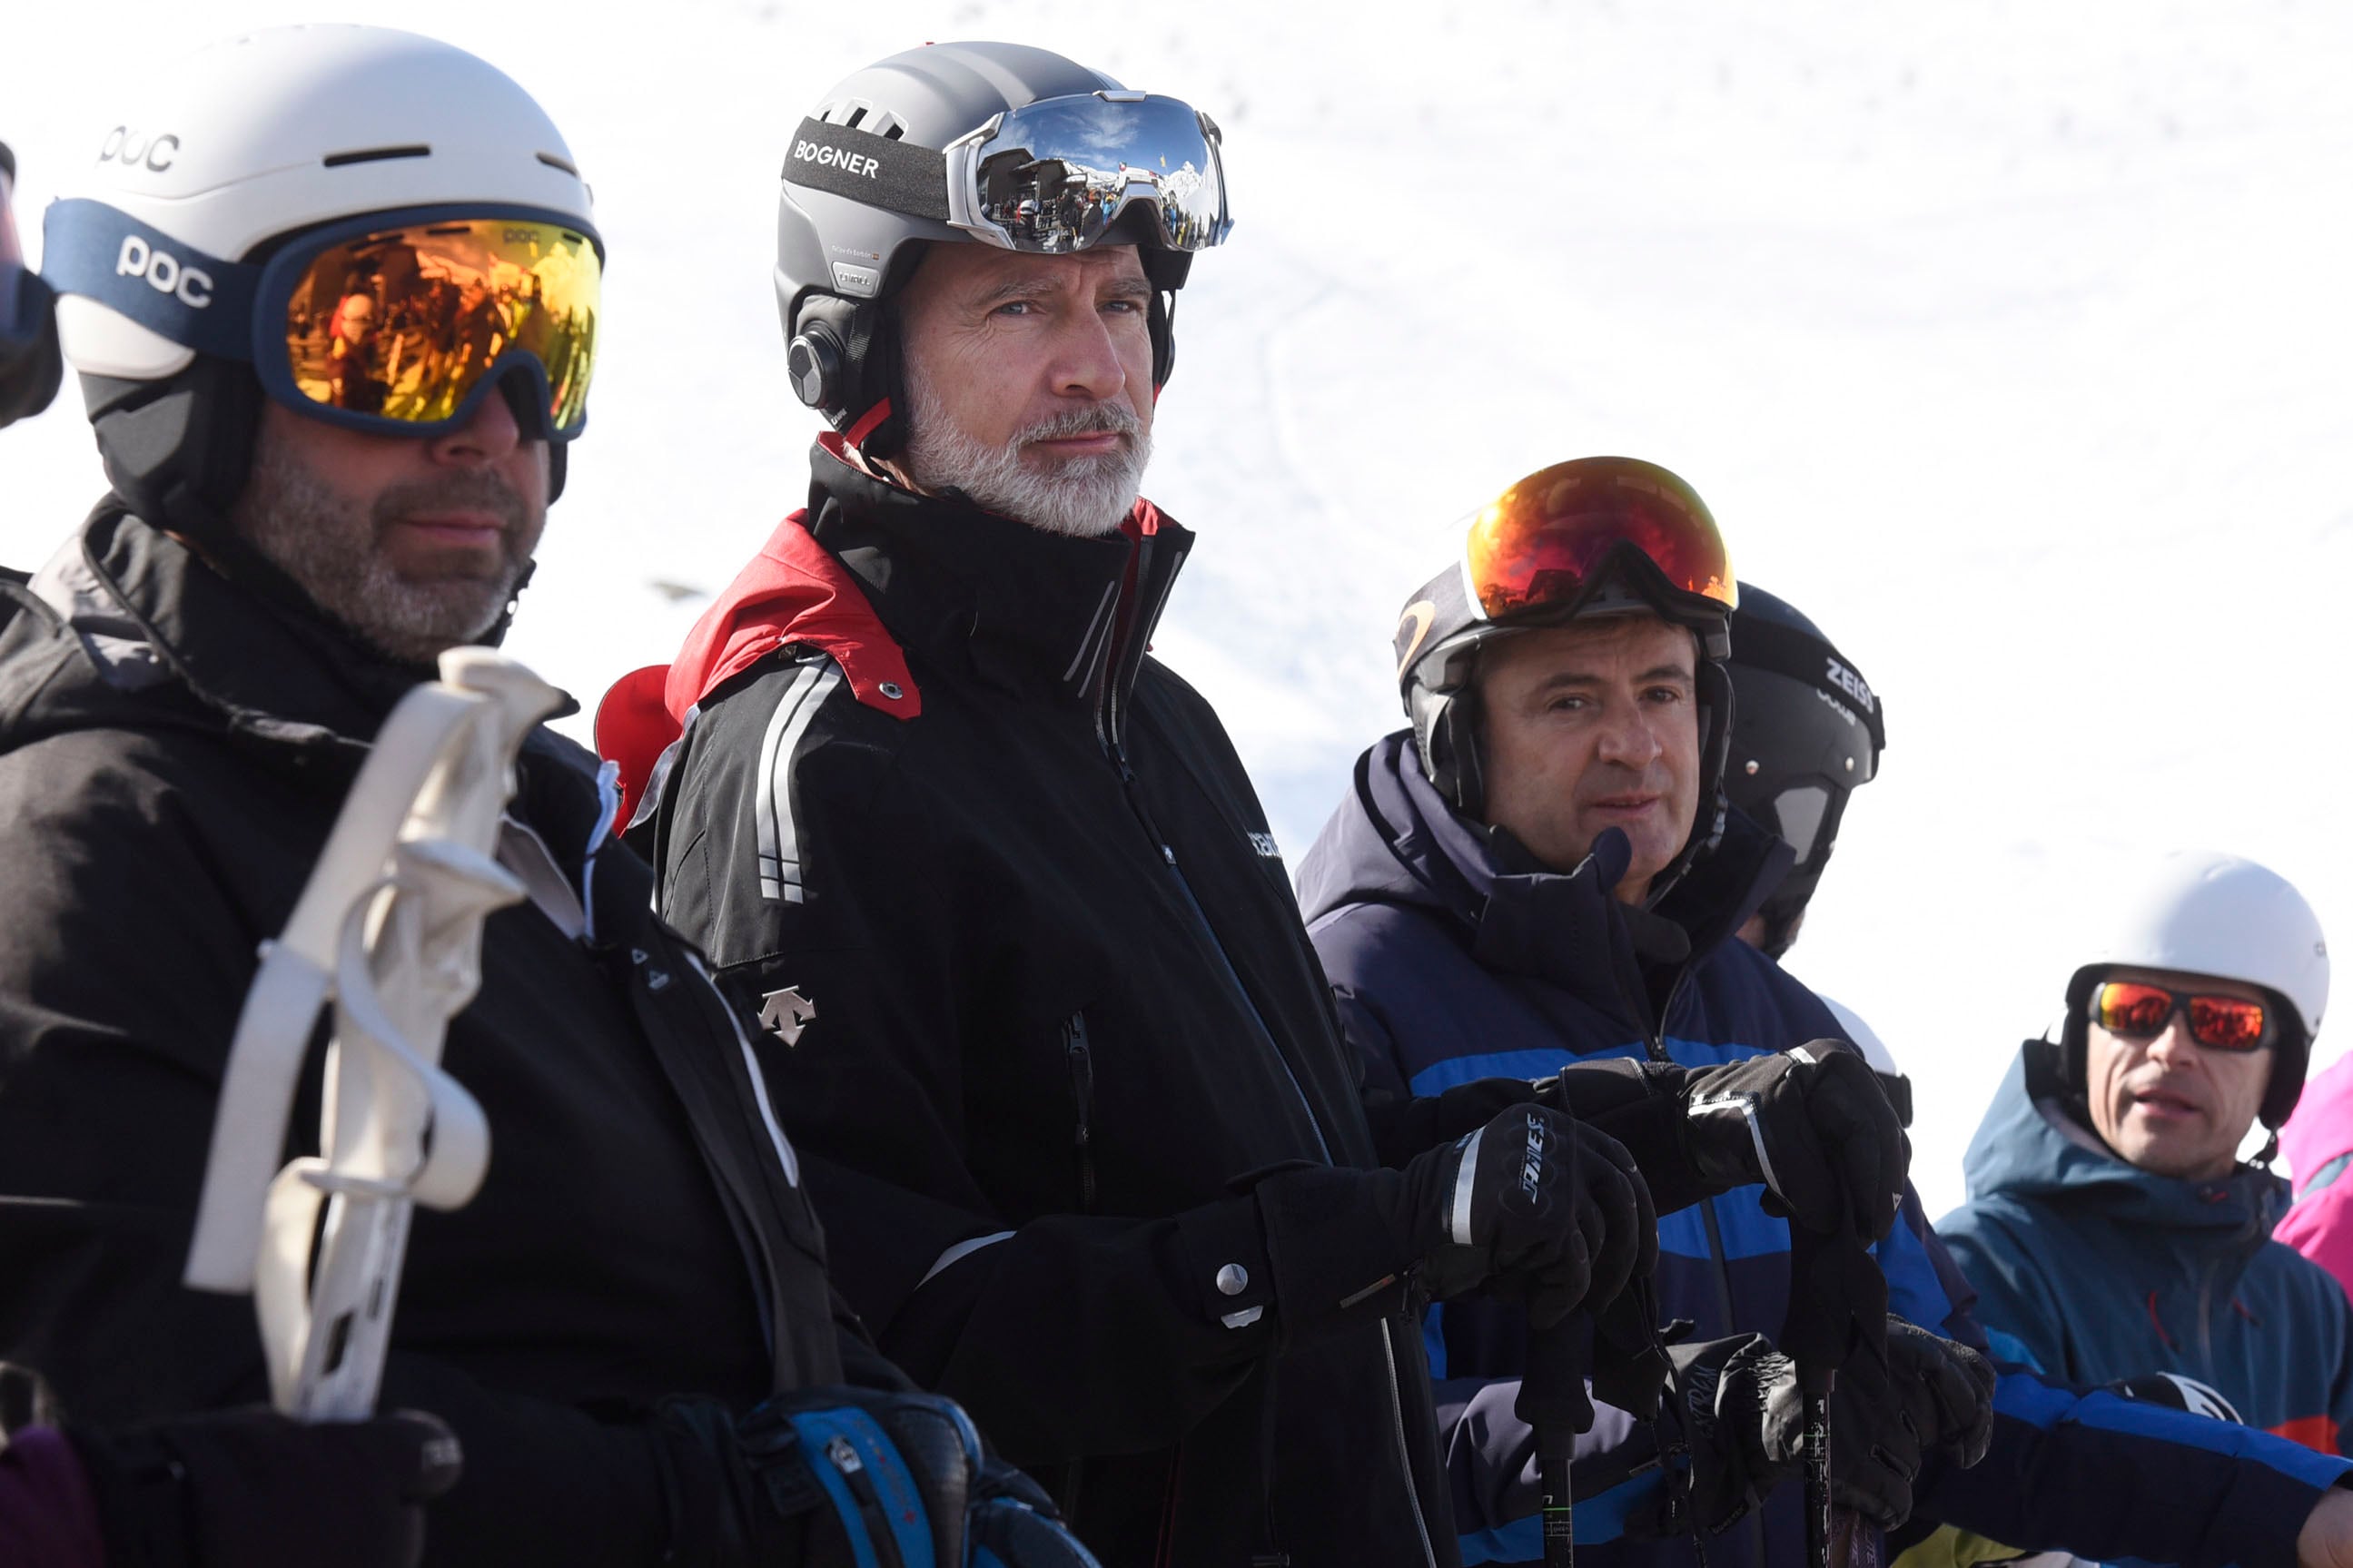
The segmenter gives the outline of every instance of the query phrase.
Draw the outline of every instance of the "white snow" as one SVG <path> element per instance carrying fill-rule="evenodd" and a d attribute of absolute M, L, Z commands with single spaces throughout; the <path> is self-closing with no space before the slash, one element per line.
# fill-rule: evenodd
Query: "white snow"
<path fill-rule="evenodd" d="M 1918 1084 L 1915 1178 L 1935 1215 L 1960 1199 L 1959 1155 L 2016 1043 L 2056 1011 L 2082 890 L 2167 847 L 2205 844 L 2255 856 L 2303 886 L 2331 929 L 2353 933 L 2353 847 L 2342 827 L 2353 324 L 2346 267 L 2353 215 L 2353 10 L 2247 0 L 1898 5 L 1502 1 L 1475 6 L 671 4 L 659 8 L 409 1 L 345 12 L 445 36 L 503 65 L 549 106 L 596 186 L 613 262 L 595 412 L 511 648 L 589 701 L 627 668 L 664 659 L 696 611 L 653 583 L 716 588 L 799 494 L 811 419 L 790 400 L 767 277 L 775 181 L 789 129 L 832 78 L 923 38 L 1001 35 L 1050 45 L 1208 107 L 1226 127 L 1240 226 L 1187 290 L 1150 492 L 1204 537 L 1159 646 L 1227 717 L 1294 864 L 1336 797 L 1356 751 L 1398 721 L 1386 650 L 1397 605 L 1448 553 L 1451 520 L 1524 472 L 1565 457 L 1615 451 L 1660 460 L 1697 484 L 1727 530 L 1741 573 L 1799 602 L 1852 657 L 1893 710 L 1886 773 L 1857 800 L 1794 966 L 1872 1021 Z M 0 132 L 20 153 L 26 217 L 120 118 L 106 72 L 300 7 L 119 3 L 11 13 Z M 6 438 L 0 561 L 37 564 L 100 491 L 98 468 L 73 395 Z"/>

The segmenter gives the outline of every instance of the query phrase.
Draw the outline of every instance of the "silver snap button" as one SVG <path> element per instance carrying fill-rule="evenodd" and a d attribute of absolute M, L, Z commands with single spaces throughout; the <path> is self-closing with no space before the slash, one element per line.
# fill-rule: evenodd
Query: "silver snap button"
<path fill-rule="evenodd" d="M 1215 1278 L 1215 1284 L 1220 1293 L 1229 1296 L 1240 1295 L 1248 1286 L 1250 1278 L 1247 1269 L 1239 1264 L 1229 1263 L 1219 1268 Z"/>
<path fill-rule="evenodd" d="M 904 695 L 903 689 L 897 683 L 887 681 L 880 683 L 878 689 L 886 700 L 900 700 Z"/>

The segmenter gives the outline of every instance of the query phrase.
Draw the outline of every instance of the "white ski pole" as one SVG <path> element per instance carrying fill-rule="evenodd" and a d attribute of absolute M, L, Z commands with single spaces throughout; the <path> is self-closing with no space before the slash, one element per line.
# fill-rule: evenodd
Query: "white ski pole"
<path fill-rule="evenodd" d="M 266 943 L 230 1048 L 185 1281 L 194 1289 L 255 1295 L 275 1406 L 301 1421 L 362 1420 L 375 1412 L 413 1204 L 454 1210 L 471 1199 L 487 1168 L 490 1135 L 479 1105 L 438 1067 L 447 1023 L 478 991 L 482 921 L 524 889 L 494 858 L 522 742 L 561 697 L 523 666 L 481 647 L 444 652 L 438 679 L 410 690 L 389 715 L 355 781 L 283 934 Z M 322 1100 L 320 1153 L 270 1173 L 284 1147 L 294 1091 L 322 1005 L 334 1007 Z"/>

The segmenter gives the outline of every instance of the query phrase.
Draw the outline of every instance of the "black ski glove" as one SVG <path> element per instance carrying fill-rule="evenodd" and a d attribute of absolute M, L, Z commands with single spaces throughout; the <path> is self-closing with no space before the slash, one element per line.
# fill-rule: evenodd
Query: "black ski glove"
<path fill-rule="evenodd" d="M 1515 1079 L 1483 1079 L 1448 1088 L 1438 1094 L 1404 1100 L 1388 1099 L 1367 1091 L 1364 1108 L 1380 1164 L 1401 1169 L 1422 1153 L 1471 1133 L 1516 1105 L 1546 1100 L 1545 1083 Z M 1576 1116 L 1575 1107 L 1550 1102 Z"/>
<path fill-rule="evenodd" d="M 1884 1239 L 1894 1225 L 1909 1173 L 1910 1142 L 1866 1060 L 1841 1042 L 1822 1039 L 1804 1047 L 1687 1073 L 1683 1087 L 1687 1146 L 1692 1165 L 1718 1191 L 1762 1182 L 1768 1189 L 1766 1208 L 1819 1233 L 1835 1233 L 1852 1223 L 1870 1242 Z"/>
<path fill-rule="evenodd" d="M 938 1568 L 964 1568 L 993 1559 L 1004 1568 L 1099 1568 L 1094 1560 L 1060 1522 L 1053 1503 L 1029 1476 L 987 1453 L 970 1419 L 951 1401 L 934 1394 L 835 1387 L 807 1390 L 772 1399 L 740 1418 L 714 1399 L 678 1399 L 660 1405 L 655 1435 L 675 1532 L 665 1563 L 675 1568 L 763 1568 L 783 1563 L 807 1568 L 897 1567 L 922 1559 L 925 1545 Z"/>
<path fill-rule="evenodd" d="M 1398 1170 L 1292 1164 L 1243 1178 L 1256 1212 L 1249 1240 L 1233 1234 L 1227 1205 L 1210 1205 L 1178 1217 L 1206 1314 L 1238 1331 L 1259 1323 L 1268 1304 L 1283 1341 L 1326 1332 L 1398 1311 L 1409 1275 L 1440 1300 L 1481 1289 L 1527 1303 L 1532 1326 L 1546 1328 L 1583 1303 L 1599 1308 L 1620 1295 L 1630 1279 L 1652 1273 L 1657 1258 L 1656 1218 L 1643 1179 L 1622 1146 L 1556 1110 L 1531 1102 L 1515 1105 L 1453 1142 L 1422 1152 Z"/>
<path fill-rule="evenodd" d="M 1657 1261 L 1657 1221 L 1643 1179 L 1627 1152 L 1611 1140 L 1548 1108 L 1527 1103 L 1509 1110 L 1453 1144 L 1419 1157 L 1405 1172 L 1417 1208 L 1417 1234 L 1435 1238 L 1421 1253 L 1421 1274 L 1433 1297 L 1443 1300 L 1482 1287 L 1504 1300 L 1525 1300 L 1532 1329 L 1550 1328 L 1584 1302 L 1598 1307 L 1618 1298 L 1632 1277 L 1651 1275 Z"/>
<path fill-rule="evenodd" d="M 424 1549 L 425 1505 L 456 1484 L 461 1463 L 458 1440 L 438 1418 L 407 1411 L 361 1422 L 301 1425 L 264 1407 L 161 1421 L 102 1437 L 72 1428 L 66 1433 L 88 1472 L 111 1563 L 164 1568 L 237 1568 L 262 1563 L 277 1568 L 415 1568 Z"/>
<path fill-rule="evenodd" d="M 1841 1368 L 1830 1400 L 1832 1500 L 1889 1531 L 1904 1523 L 1913 1509 L 1912 1483 L 1931 1454 L 1968 1468 L 1984 1457 L 1992 1436 L 1993 1369 L 1978 1353 L 1890 1315 L 1887 1362 L 1859 1352 Z M 1696 1520 L 1710 1531 L 1721 1531 L 1760 1503 L 1776 1484 L 1802 1477 L 1804 1418 L 1795 1364 L 1759 1334 L 1671 1348 L 1675 1401 L 1686 1423 L 1693 1457 L 1693 1505 Z"/>

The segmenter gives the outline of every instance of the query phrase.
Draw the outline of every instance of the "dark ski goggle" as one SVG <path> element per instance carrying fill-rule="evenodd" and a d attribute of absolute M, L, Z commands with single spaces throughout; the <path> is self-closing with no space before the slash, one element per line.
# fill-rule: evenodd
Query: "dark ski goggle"
<path fill-rule="evenodd" d="M 2234 996 L 2179 992 L 2139 982 L 2107 982 L 2099 986 L 2093 998 L 2093 1015 L 2102 1027 L 2114 1034 L 2136 1039 L 2155 1037 L 2178 1013 L 2187 1016 L 2191 1038 L 2201 1047 L 2233 1054 L 2253 1053 L 2273 1043 L 2268 1011 L 2262 1003 Z"/>
<path fill-rule="evenodd" d="M 526 208 L 422 208 L 376 214 L 306 232 L 257 265 L 212 258 L 98 201 L 54 203 L 47 218 L 44 274 L 59 291 L 87 295 L 178 343 L 222 357 L 249 359 L 265 390 L 280 404 L 331 423 L 379 435 L 428 437 L 465 426 L 494 387 L 519 374 L 531 387 L 519 410 L 527 437 L 567 442 L 585 427 L 601 296 L 602 240 L 563 215 Z"/>
<path fill-rule="evenodd" d="M 1632 556 L 1647 561 L 1667 591 L 1730 610 L 1737 602 L 1737 588 L 1725 543 L 1708 509 L 1688 484 L 1662 467 L 1627 458 L 1592 458 L 1554 465 L 1514 484 L 1470 520 L 1463 563 L 1466 591 L 1489 620 L 1538 616 L 1546 608 L 1574 609 L 1594 584 Z"/>
<path fill-rule="evenodd" d="M 1001 112 L 939 151 L 857 127 L 804 120 L 783 170 L 786 183 L 944 224 L 1005 248 L 1044 255 L 1083 251 L 1112 235 L 1143 241 L 1131 215 L 1141 205 L 1150 217 L 1149 241 L 1162 248 L 1188 253 L 1221 244 L 1232 226 L 1218 128 L 1207 115 L 1176 99 L 1134 91 L 1104 89 L 1049 99 Z M 881 279 L 837 262 L 836 282 L 852 293 L 871 293 Z"/>

